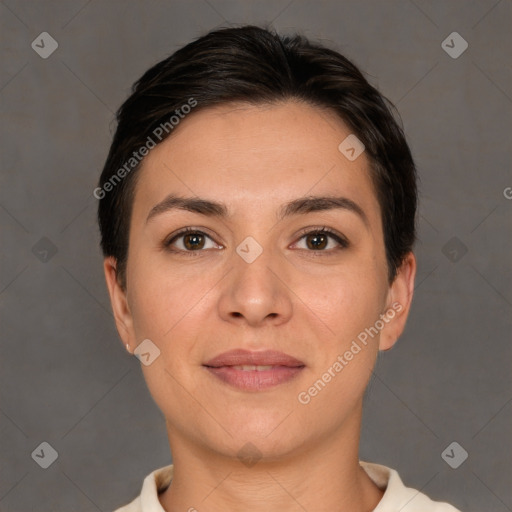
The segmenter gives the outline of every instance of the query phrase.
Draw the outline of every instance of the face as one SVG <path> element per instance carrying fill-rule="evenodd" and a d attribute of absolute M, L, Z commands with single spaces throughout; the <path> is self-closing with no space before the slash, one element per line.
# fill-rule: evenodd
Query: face
<path fill-rule="evenodd" d="M 363 395 L 379 349 L 390 348 L 403 329 L 412 295 L 415 259 L 410 254 L 394 283 L 389 286 L 380 210 L 365 153 L 351 162 L 337 147 L 352 132 L 330 112 L 292 101 L 277 105 L 251 106 L 235 104 L 202 110 L 184 119 L 173 135 L 154 148 L 143 162 L 135 194 L 130 230 L 126 293 L 116 283 L 112 259 L 105 260 L 105 270 L 121 338 L 134 349 L 145 340 L 151 340 L 148 361 L 161 352 L 149 365 L 141 365 L 149 390 L 167 420 L 170 441 L 184 440 L 222 455 L 235 455 L 249 441 L 265 456 L 280 456 L 312 447 L 319 440 L 340 436 L 359 417 Z"/>

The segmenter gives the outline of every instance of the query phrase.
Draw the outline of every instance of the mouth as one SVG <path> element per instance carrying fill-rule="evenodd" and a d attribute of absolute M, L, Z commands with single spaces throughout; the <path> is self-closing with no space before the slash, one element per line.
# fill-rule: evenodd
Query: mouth
<path fill-rule="evenodd" d="M 274 351 L 251 352 L 239 349 L 223 353 L 206 362 L 203 366 L 215 377 L 225 383 L 240 390 L 249 391 L 261 391 L 290 381 L 298 376 L 306 366 L 303 362 L 285 353 Z"/>

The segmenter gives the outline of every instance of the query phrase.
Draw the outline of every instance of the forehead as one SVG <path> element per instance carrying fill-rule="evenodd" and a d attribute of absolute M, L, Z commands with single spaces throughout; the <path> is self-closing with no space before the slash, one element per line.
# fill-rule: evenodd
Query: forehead
<path fill-rule="evenodd" d="M 372 182 L 369 173 L 369 161 L 364 152 L 352 162 L 339 149 L 340 144 L 352 133 L 349 127 L 335 114 L 328 110 L 297 101 L 287 101 L 277 104 L 252 105 L 233 103 L 197 111 L 184 119 L 167 139 L 155 147 L 143 161 L 137 186 L 135 203 L 159 201 L 171 191 L 184 194 L 222 200 L 226 202 L 238 200 L 238 207 L 256 203 L 261 207 L 265 199 L 276 207 L 295 196 L 300 196 L 338 192 L 357 200 L 370 210 L 378 208 Z"/>

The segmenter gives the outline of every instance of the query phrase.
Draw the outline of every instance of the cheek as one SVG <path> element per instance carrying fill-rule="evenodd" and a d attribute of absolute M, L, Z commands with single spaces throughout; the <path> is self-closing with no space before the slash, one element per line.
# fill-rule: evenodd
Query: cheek
<path fill-rule="evenodd" d="M 349 273 L 325 280 L 328 286 L 303 288 L 302 293 L 308 294 L 309 321 L 318 323 L 318 318 L 329 328 L 324 336 L 318 336 L 313 367 L 308 379 L 298 396 L 298 401 L 308 412 L 308 418 L 321 418 L 325 428 L 335 428 L 339 421 L 353 409 L 361 398 L 371 376 L 378 350 L 379 333 L 373 329 L 382 312 L 385 283 L 378 272 L 370 272 L 367 266 L 365 271 L 360 271 L 353 267 Z"/>
<path fill-rule="evenodd" d="M 160 266 L 151 269 L 149 265 L 139 267 L 134 273 L 132 281 L 132 291 L 130 299 L 130 305 L 134 323 L 134 328 L 138 337 L 152 337 L 163 342 L 171 338 L 175 331 L 180 329 L 182 323 L 189 323 L 191 318 L 198 314 L 204 306 L 205 296 L 215 283 L 214 279 L 208 279 L 207 275 L 199 276 L 197 272 L 191 272 L 186 269 L 182 270 L 167 268 Z"/>
<path fill-rule="evenodd" d="M 336 344 L 344 344 L 366 328 L 374 324 L 379 317 L 385 302 L 385 298 L 387 289 L 385 279 L 379 269 L 366 265 L 352 265 L 351 267 L 324 276 L 320 279 L 313 278 L 303 279 L 295 284 L 295 288 L 299 297 L 304 298 L 304 303 L 311 312 L 313 320 L 315 316 L 329 335 L 327 338 Z"/>
<path fill-rule="evenodd" d="M 196 276 L 159 268 L 159 272 L 150 272 L 146 269 L 139 269 L 133 280 L 133 292 L 131 298 L 131 307 L 135 333 L 139 342 L 149 338 L 159 349 L 159 356 L 149 366 L 141 365 L 147 386 L 154 400 L 167 417 L 178 423 L 177 412 L 190 405 L 190 397 L 184 388 L 193 393 L 193 382 L 189 375 L 196 370 L 198 341 L 204 337 L 204 317 L 211 316 L 212 312 L 205 309 L 209 307 L 207 291 L 213 286 L 208 279 L 200 279 Z"/>

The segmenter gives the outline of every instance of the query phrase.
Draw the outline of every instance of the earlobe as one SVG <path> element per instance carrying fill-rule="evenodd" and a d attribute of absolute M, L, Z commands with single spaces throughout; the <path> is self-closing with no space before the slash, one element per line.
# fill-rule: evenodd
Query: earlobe
<path fill-rule="evenodd" d="M 133 327 L 133 322 L 126 296 L 126 292 L 121 286 L 117 278 L 116 261 L 114 257 L 106 257 L 104 260 L 104 269 L 105 277 L 117 330 L 121 339 L 126 347 L 135 346 Z"/>
<path fill-rule="evenodd" d="M 414 291 L 414 283 L 416 271 L 416 260 L 413 253 L 409 252 L 404 259 L 400 267 L 394 280 L 389 289 L 385 314 L 388 320 L 380 335 L 379 350 L 385 351 L 392 348 L 404 330 L 410 309 Z"/>

